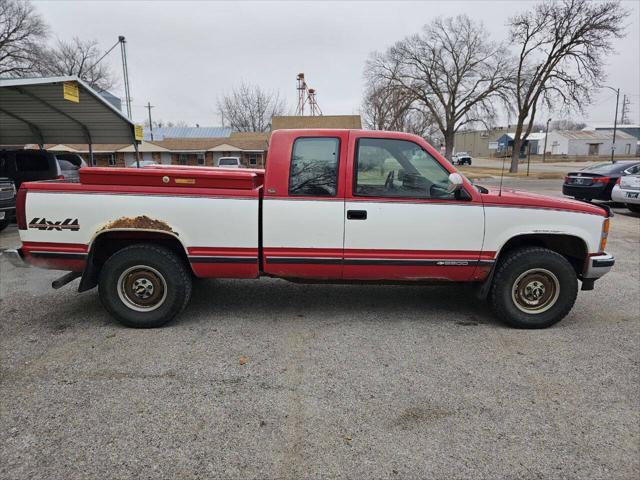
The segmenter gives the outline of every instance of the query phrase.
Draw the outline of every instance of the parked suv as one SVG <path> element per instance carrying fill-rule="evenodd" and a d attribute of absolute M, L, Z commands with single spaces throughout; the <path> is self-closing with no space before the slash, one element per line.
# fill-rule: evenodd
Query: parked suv
<path fill-rule="evenodd" d="M 42 180 L 63 179 L 74 181 L 78 181 L 78 172 L 79 168 L 87 166 L 83 159 L 77 154 L 68 153 L 50 152 L 43 150 L 0 150 L 0 177 L 7 177 L 13 180 L 17 190 L 23 182 Z"/>
<path fill-rule="evenodd" d="M 4 230 L 8 225 L 15 213 L 16 197 L 16 191 L 14 183 L 11 179 L 4 177 L 0 177 L 0 231 Z"/>
<path fill-rule="evenodd" d="M 472 163 L 472 158 L 468 153 L 464 152 L 459 152 L 461 153 L 456 153 L 452 158 L 452 164 L 456 165 L 471 165 Z"/>

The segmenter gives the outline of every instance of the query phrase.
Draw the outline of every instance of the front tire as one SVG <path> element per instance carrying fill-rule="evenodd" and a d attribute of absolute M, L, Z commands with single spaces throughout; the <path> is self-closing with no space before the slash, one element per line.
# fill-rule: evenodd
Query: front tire
<path fill-rule="evenodd" d="M 498 265 L 495 273 L 489 298 L 493 310 L 501 320 L 512 327 L 534 329 L 549 327 L 563 319 L 569 312 L 573 306 L 577 297 L 577 279 L 576 272 L 566 258 L 555 252 L 546 248 L 530 247 L 515 250 L 506 254 Z"/>
<path fill-rule="evenodd" d="M 149 328 L 160 327 L 173 319 L 184 309 L 191 295 L 192 281 L 190 273 L 182 260 L 174 253 L 168 249 L 149 244 L 139 244 L 130 246 L 116 252 L 107 260 L 101 270 L 99 282 L 99 296 L 105 308 L 121 323 L 127 326 L 137 328 Z"/>

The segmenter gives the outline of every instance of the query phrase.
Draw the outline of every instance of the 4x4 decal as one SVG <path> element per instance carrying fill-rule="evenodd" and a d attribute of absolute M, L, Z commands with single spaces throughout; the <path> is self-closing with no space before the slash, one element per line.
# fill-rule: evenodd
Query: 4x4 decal
<path fill-rule="evenodd" d="M 80 228 L 79 223 L 77 218 L 75 219 L 68 218 L 63 221 L 50 221 L 45 218 L 36 217 L 31 220 L 28 225 L 28 228 L 31 228 L 41 230 L 55 230 L 60 231 L 65 230 L 78 231 Z"/>

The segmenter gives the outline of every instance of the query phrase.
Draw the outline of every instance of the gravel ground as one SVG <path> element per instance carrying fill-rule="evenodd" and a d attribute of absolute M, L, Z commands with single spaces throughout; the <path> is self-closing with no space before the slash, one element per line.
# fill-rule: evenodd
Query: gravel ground
<path fill-rule="evenodd" d="M 161 330 L 131 330 L 114 323 L 101 307 L 96 290 L 77 295 L 74 284 L 54 292 L 49 283 L 61 273 L 34 269 L 15 269 L 0 257 L 0 479 L 234 478 L 251 479 L 347 478 L 518 479 L 606 479 L 637 478 L 640 474 L 640 218 L 620 208 L 613 219 L 608 250 L 617 257 L 616 267 L 589 292 L 580 292 L 573 312 L 555 327 L 541 331 L 512 330 L 496 322 L 470 287 L 336 286 L 297 285 L 277 280 L 196 282 L 192 302 L 178 321 Z M 557 194 L 560 182 L 508 179 L 508 185 Z M 16 243 L 15 226 L 0 235 L 1 248 Z"/>

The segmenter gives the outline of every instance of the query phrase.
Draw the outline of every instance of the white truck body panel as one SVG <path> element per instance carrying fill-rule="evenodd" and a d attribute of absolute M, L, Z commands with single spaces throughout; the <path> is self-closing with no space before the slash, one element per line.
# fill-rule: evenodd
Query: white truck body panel
<path fill-rule="evenodd" d="M 259 205 L 257 199 L 175 196 L 89 193 L 75 193 L 71 194 L 33 191 L 29 193 L 26 203 L 26 216 L 29 221 L 35 217 L 58 221 L 68 217 L 77 218 L 81 229 L 74 231 L 66 230 L 54 232 L 30 228 L 21 232 L 22 240 L 28 242 L 50 242 L 90 244 L 95 236 L 110 222 L 126 217 L 136 217 L 142 215 L 164 222 L 175 232 L 184 247 L 205 246 L 244 248 L 258 248 L 258 213 Z"/>

